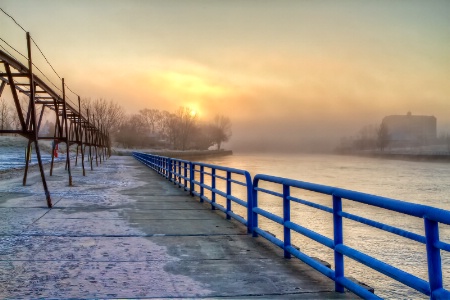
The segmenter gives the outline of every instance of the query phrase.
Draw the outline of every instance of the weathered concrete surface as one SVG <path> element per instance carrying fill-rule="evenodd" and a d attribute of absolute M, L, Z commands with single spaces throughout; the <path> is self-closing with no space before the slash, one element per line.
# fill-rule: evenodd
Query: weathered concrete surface
<path fill-rule="evenodd" d="M 64 169 L 57 169 L 49 184 L 55 206 L 50 210 L 46 208 L 39 174 L 30 175 L 27 187 L 21 186 L 21 178 L 0 182 L 0 298 L 225 298 L 281 298 L 294 299 L 353 298 L 352 294 L 339 294 L 332 292 L 335 283 L 295 259 L 289 260 L 283 259 L 281 251 L 261 238 L 252 238 L 240 224 L 225 220 L 222 214 L 211 210 L 131 157 L 113 157 L 107 162 L 82 176 L 78 166 L 72 171 L 74 187 L 67 187 L 67 176 Z"/>

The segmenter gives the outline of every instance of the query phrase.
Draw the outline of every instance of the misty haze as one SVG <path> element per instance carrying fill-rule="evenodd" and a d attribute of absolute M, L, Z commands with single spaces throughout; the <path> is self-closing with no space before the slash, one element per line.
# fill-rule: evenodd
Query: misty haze
<path fill-rule="evenodd" d="M 450 1 L 342 1 L 320 0 L 315 1 L 89 0 L 66 1 L 0 0 L 0 298 L 230 298 L 325 298 L 449 299 L 450 271 Z"/>

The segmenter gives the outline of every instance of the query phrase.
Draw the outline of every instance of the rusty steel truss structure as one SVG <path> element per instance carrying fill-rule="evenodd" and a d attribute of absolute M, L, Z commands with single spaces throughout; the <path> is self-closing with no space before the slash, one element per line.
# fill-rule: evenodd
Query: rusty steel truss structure
<path fill-rule="evenodd" d="M 39 145 L 39 140 L 52 140 L 53 149 L 50 167 L 50 176 L 52 176 L 54 162 L 55 148 L 59 143 L 66 143 L 66 169 L 68 173 L 69 186 L 72 185 L 70 146 L 76 145 L 75 166 L 78 162 L 78 157 L 80 153 L 83 175 L 85 177 L 85 157 L 87 156 L 91 170 L 95 159 L 96 166 L 111 155 L 110 140 L 108 131 L 100 125 L 93 115 L 89 115 L 89 111 L 83 114 L 81 108 L 80 98 L 78 95 L 78 105 L 68 102 L 66 94 L 66 85 L 63 77 L 61 84 L 62 89 L 58 92 L 53 89 L 45 82 L 33 73 L 33 62 L 31 52 L 31 38 L 29 32 L 26 33 L 28 56 L 28 66 L 24 65 L 10 54 L 0 50 L 0 97 L 5 90 L 6 86 L 10 88 L 15 107 L 14 116 L 20 125 L 19 129 L 5 130 L 0 130 L 0 134 L 18 134 L 28 139 L 28 150 L 33 142 L 37 158 L 41 177 L 48 207 L 52 208 L 52 201 L 45 177 L 44 168 Z M 53 137 L 39 135 L 45 109 L 55 112 L 55 128 Z M 25 159 L 26 161 L 22 185 L 26 185 L 29 164 L 29 160 Z M 19 101 L 19 94 L 24 94 L 27 98 L 27 103 Z"/>

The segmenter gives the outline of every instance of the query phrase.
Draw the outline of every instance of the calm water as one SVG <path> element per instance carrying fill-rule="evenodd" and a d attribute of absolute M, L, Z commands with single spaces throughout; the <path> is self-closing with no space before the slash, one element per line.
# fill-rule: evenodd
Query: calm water
<path fill-rule="evenodd" d="M 204 159 L 205 162 L 247 170 L 253 176 L 259 173 L 272 175 L 339 187 L 416 203 L 423 204 L 450 210 L 450 163 L 416 162 L 329 155 L 279 155 L 256 154 L 252 155 L 236 155 Z M 350 246 L 424 279 L 428 277 L 426 263 L 425 246 L 398 236 L 351 221 L 344 220 L 344 240 Z M 375 288 L 376 294 L 385 298 L 426 298 L 412 289 L 396 282 L 383 275 L 347 258 L 345 262 L 346 274 Z M 343 205 L 343 210 L 424 235 L 423 220 L 364 205 L 346 201 Z M 293 221 L 332 238 L 332 220 L 330 214 L 295 204 L 291 206 Z M 295 235 L 292 242 L 304 252 L 333 264 L 333 255 L 332 251 L 304 237 Z M 271 196 L 261 198 L 260 203 L 263 208 L 280 215 L 282 211 L 281 200 Z M 324 196 L 314 193 L 295 191 L 302 198 L 332 207 L 330 196 Z M 261 227 L 275 234 L 278 238 L 282 237 L 282 226 L 260 217 Z M 450 255 L 443 253 L 442 259 L 444 275 L 444 286 L 450 289 Z M 450 243 L 450 227 L 441 225 L 440 230 L 441 239 Z M 278 189 L 277 185 L 270 188 Z"/>

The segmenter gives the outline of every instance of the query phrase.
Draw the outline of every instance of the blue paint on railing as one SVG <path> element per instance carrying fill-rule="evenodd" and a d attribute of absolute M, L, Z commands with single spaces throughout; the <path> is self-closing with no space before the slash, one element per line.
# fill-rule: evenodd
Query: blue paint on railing
<path fill-rule="evenodd" d="M 172 182 L 187 191 L 193 196 L 198 196 L 201 202 L 208 202 L 213 210 L 217 209 L 225 213 L 227 219 L 233 218 L 248 227 L 248 233 L 251 230 L 250 225 L 252 224 L 250 214 L 252 194 L 252 179 L 247 171 L 197 162 L 193 162 L 185 160 L 135 152 L 132 153 L 134 157 Z M 245 199 L 241 199 L 232 194 L 232 189 L 233 185 L 237 185 L 245 187 L 247 191 Z M 247 212 L 247 216 L 243 217 L 237 214 L 232 211 L 233 203 L 243 206 Z M 224 206 L 216 202 L 216 195 L 220 195 L 226 199 L 226 205 Z M 218 181 L 225 182 L 225 190 L 218 189 Z M 244 182 L 233 177 L 233 175 L 239 175 L 244 177 Z M 205 190 L 211 192 L 211 198 L 208 198 L 205 194 Z M 218 175 L 217 171 L 225 172 L 226 176 Z M 205 182 L 205 175 L 210 177 L 210 182 Z"/>
<path fill-rule="evenodd" d="M 234 218 L 247 226 L 249 232 L 255 237 L 259 235 L 283 249 L 285 258 L 294 256 L 335 281 L 335 290 L 342 293 L 347 289 L 364 298 L 380 298 L 365 288 L 355 283 L 345 276 L 344 258 L 348 257 L 418 291 L 435 299 L 450 299 L 450 292 L 443 287 L 442 272 L 441 251 L 450 252 L 450 244 L 439 240 L 439 224 L 450 225 L 450 211 L 436 208 L 329 186 L 260 174 L 256 175 L 252 181 L 249 172 L 242 170 L 142 153 L 134 152 L 134 157 L 169 180 L 188 191 L 194 196 L 199 196 L 200 202 L 207 201 L 213 209 L 218 209 L 226 214 L 227 219 Z M 343 237 L 343 219 L 349 219 L 426 245 L 428 269 L 429 277 L 427 281 L 352 248 L 345 244 Z M 352 201 L 369 205 L 424 219 L 424 236 L 343 211 L 343 201 Z M 332 214 L 334 234 L 332 239 L 302 226 L 291 219 L 291 201 Z M 334 250 L 334 271 L 302 252 L 291 244 L 291 234 L 292 230 Z M 310 191 L 331 196 L 332 208 L 291 196 L 291 188 Z M 258 196 L 261 192 L 280 198 L 283 205 L 282 217 L 258 207 Z M 259 227 L 257 217 L 261 215 L 283 226 L 283 239 L 281 240 Z M 246 199 L 240 199 L 233 195 L 232 184 L 245 186 L 247 190 Z M 232 202 L 247 208 L 246 219 L 232 212 Z M 282 186 L 282 193 L 260 187 L 262 181 Z M 216 202 L 216 194 L 226 198 L 225 207 Z M 217 180 L 225 181 L 225 190 L 218 189 Z M 245 181 L 240 181 L 232 178 L 233 174 L 244 176 Z M 211 198 L 205 197 L 205 190 L 211 191 Z M 226 176 L 218 176 L 217 171 L 226 172 Z M 211 178 L 210 183 L 205 183 L 205 175 Z"/>

